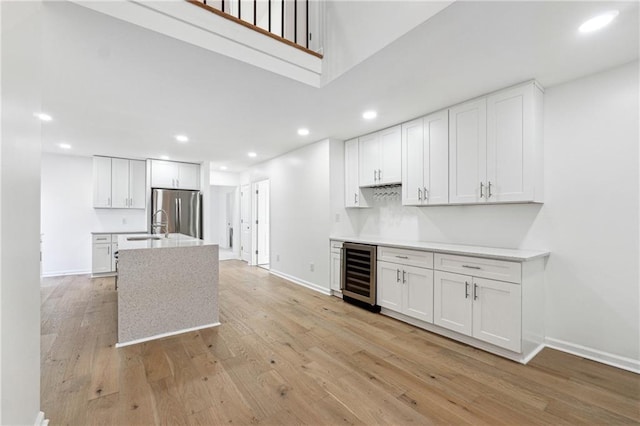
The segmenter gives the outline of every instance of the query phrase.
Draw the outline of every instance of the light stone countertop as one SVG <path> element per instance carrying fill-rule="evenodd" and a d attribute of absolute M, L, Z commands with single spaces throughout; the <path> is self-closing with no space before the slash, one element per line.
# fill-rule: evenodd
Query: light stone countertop
<path fill-rule="evenodd" d="M 143 234 L 134 234 L 120 235 L 118 238 L 118 250 L 121 251 L 125 250 L 148 249 L 167 248 L 188 247 L 205 246 L 218 245 L 197 238 L 182 234 L 175 233 L 169 234 L 168 238 L 164 238 L 164 234 L 154 234 L 154 236 L 162 238 L 155 240 L 135 240 L 131 241 L 127 238 L 142 236 L 148 236 L 149 234 L 141 233 Z"/>
<path fill-rule="evenodd" d="M 549 256 L 551 252 L 536 250 L 496 248 L 489 247 L 428 242 L 396 240 L 377 237 L 368 237 L 364 236 L 360 237 L 348 236 L 333 236 L 328 239 L 335 241 L 350 242 L 358 243 L 419 250 L 460 255 L 473 256 L 503 260 L 522 262 Z"/>
<path fill-rule="evenodd" d="M 109 234 L 143 234 L 146 232 L 144 231 L 92 231 L 91 233 L 92 235 Z"/>

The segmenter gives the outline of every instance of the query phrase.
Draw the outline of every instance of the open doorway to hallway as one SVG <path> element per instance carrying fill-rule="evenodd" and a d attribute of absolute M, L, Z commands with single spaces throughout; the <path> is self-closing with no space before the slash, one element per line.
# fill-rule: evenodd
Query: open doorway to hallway
<path fill-rule="evenodd" d="M 252 252 L 252 264 L 259 266 L 266 269 L 270 268 L 270 193 L 269 180 L 264 180 L 253 183 L 251 192 L 253 209 L 253 217 L 252 222 L 253 226 L 252 235 L 253 248 Z"/>
<path fill-rule="evenodd" d="M 218 243 L 219 247 L 219 260 L 238 259 L 240 255 L 240 250 L 239 231 L 240 227 L 239 220 L 239 212 L 238 187 L 234 186 L 210 186 L 210 199 L 211 225 L 209 229 L 209 236 L 210 240 Z"/>

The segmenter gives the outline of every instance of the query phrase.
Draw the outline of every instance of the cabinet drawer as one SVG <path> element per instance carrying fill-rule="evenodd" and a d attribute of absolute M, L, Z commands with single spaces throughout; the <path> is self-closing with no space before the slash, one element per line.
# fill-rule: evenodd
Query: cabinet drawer
<path fill-rule="evenodd" d="M 378 256 L 378 260 L 426 268 L 433 268 L 433 253 L 425 251 L 405 249 L 379 246 L 377 256 Z"/>
<path fill-rule="evenodd" d="M 335 253 L 339 253 L 343 245 L 343 242 L 339 241 L 331 241 L 330 244 L 331 252 Z"/>
<path fill-rule="evenodd" d="M 444 254 L 437 253 L 434 257 L 434 269 L 439 270 L 458 273 L 477 277 L 486 278 L 515 283 L 521 283 L 521 264 L 517 262 L 506 261 L 473 257 Z"/>
<path fill-rule="evenodd" d="M 94 234 L 92 240 L 94 244 L 99 243 L 97 244 L 104 243 L 111 243 L 112 241 L 112 235 L 110 234 Z"/>

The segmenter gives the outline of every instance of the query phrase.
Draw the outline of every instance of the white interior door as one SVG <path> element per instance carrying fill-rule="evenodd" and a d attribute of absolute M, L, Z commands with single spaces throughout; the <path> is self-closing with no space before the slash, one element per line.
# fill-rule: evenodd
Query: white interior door
<path fill-rule="evenodd" d="M 269 190 L 269 181 L 267 180 L 256 183 L 256 215 L 257 244 L 256 248 L 257 256 L 256 265 L 268 265 L 270 262 L 270 243 L 269 239 L 270 235 L 269 201 L 270 203 Z"/>
<path fill-rule="evenodd" d="M 250 191 L 250 185 L 242 185 L 240 194 L 241 202 L 241 221 L 240 225 L 241 229 L 241 240 L 240 244 L 241 248 L 241 259 L 247 262 L 251 263 L 251 234 L 252 229 L 250 221 L 251 216 L 250 207 L 251 200 Z"/>

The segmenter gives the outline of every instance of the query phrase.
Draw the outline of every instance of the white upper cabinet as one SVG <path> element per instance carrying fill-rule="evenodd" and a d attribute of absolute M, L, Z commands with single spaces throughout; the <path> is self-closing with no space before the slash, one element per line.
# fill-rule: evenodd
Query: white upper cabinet
<path fill-rule="evenodd" d="M 144 209 L 146 206 L 145 200 L 146 186 L 146 165 L 145 161 L 116 158 L 111 158 L 112 176 L 112 208 L 135 208 Z"/>
<path fill-rule="evenodd" d="M 449 183 L 448 168 L 449 145 L 448 111 L 446 110 L 402 124 L 402 201 L 404 205 L 428 205 L 447 204 L 449 195 L 448 188 Z"/>
<path fill-rule="evenodd" d="M 359 185 L 363 187 L 393 184 L 397 184 L 401 182 L 401 126 L 396 126 L 368 135 L 359 138 Z"/>
<path fill-rule="evenodd" d="M 345 159 L 345 207 L 349 208 L 368 207 L 368 203 L 359 185 L 359 142 L 357 138 L 345 142 L 344 161 Z"/>
<path fill-rule="evenodd" d="M 498 202 L 542 201 L 542 91 L 535 83 L 528 84 L 502 91 L 487 97 L 487 201 Z"/>
<path fill-rule="evenodd" d="M 178 163 L 178 177 L 177 186 L 179 189 L 183 189 L 198 190 L 200 187 L 200 167 L 198 164 L 186 163 Z"/>
<path fill-rule="evenodd" d="M 107 208 L 111 207 L 111 158 L 107 157 L 101 157 L 95 156 L 93 159 L 93 204 L 94 208 Z"/>
<path fill-rule="evenodd" d="M 112 167 L 112 206 L 114 208 L 128 208 L 129 202 L 129 160 L 117 158 L 113 158 L 111 161 Z"/>
<path fill-rule="evenodd" d="M 450 189 L 449 202 L 454 203 L 475 203 L 484 201 L 486 178 L 486 98 L 457 105 L 449 110 L 450 121 L 449 126 L 449 178 Z"/>
<path fill-rule="evenodd" d="M 176 162 L 160 160 L 151 160 L 151 186 L 155 188 L 166 188 L 181 189 L 196 190 L 200 188 L 200 168 L 198 164 Z"/>
<path fill-rule="evenodd" d="M 133 208 L 142 209 L 146 208 L 146 162 L 141 160 L 129 160 L 129 208 Z"/>
<path fill-rule="evenodd" d="M 146 206 L 145 198 L 146 188 L 146 165 L 145 161 L 118 158 L 102 157 L 97 156 L 93 158 L 93 181 L 94 208 L 135 208 L 144 209 Z"/>
<path fill-rule="evenodd" d="M 542 91 L 534 81 L 526 84 L 507 89 L 477 100 L 472 101 L 450 108 L 450 140 L 449 147 L 450 203 L 521 202 L 542 202 L 543 193 L 542 168 Z"/>

